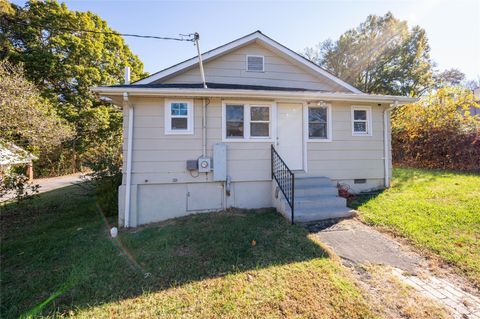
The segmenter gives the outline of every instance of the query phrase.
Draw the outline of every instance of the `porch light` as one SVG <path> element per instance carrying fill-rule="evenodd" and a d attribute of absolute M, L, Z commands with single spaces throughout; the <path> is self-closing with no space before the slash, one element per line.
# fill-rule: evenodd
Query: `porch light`
<path fill-rule="evenodd" d="M 308 105 L 311 106 L 318 106 L 325 107 L 326 105 L 325 101 L 312 101 L 308 102 Z"/>

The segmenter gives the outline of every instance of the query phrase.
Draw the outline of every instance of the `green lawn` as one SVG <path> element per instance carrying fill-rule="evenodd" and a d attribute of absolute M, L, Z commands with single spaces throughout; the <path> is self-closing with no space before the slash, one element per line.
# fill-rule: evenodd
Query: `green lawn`
<path fill-rule="evenodd" d="M 368 223 L 386 228 L 408 239 L 419 248 L 428 250 L 439 256 L 443 260 L 456 266 L 480 286 L 480 175 L 455 173 L 451 172 L 400 168 L 394 170 L 391 188 L 374 196 L 368 195 L 360 197 L 350 205 L 359 210 L 361 219 Z"/>
<path fill-rule="evenodd" d="M 35 209 L 21 209 L 17 206 L 1 207 L 1 318 L 14 318 L 21 316 L 73 316 L 83 318 L 118 317 L 180 317 L 200 318 L 231 317 L 236 318 L 263 317 L 370 318 L 374 316 L 370 306 L 346 270 L 335 258 L 331 258 L 302 227 L 292 226 L 272 210 L 260 213 L 237 211 L 196 215 L 122 233 L 117 241 L 109 239 L 107 223 L 115 223 L 113 218 L 104 219 L 91 196 L 74 186 L 44 194 L 34 202 Z"/>

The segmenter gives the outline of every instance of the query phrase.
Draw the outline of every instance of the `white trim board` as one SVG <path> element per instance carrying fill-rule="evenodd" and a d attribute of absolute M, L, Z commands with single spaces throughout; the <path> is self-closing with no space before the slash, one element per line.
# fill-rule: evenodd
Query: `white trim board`
<path fill-rule="evenodd" d="M 281 91 L 259 90 L 237 89 L 210 89 L 196 88 L 192 89 L 182 88 L 147 88 L 131 86 L 132 87 L 116 87 L 100 86 L 92 88 L 92 91 L 108 97 L 121 96 L 126 92 L 131 96 L 151 96 L 174 97 L 192 97 L 196 98 L 203 97 L 214 97 L 240 99 L 243 98 L 258 99 L 293 100 L 314 100 L 337 101 L 367 102 L 376 103 L 397 103 L 397 105 L 401 105 L 418 101 L 420 99 L 411 97 L 401 96 L 382 95 L 359 93 L 361 94 L 333 92 L 305 91 L 295 92 L 297 91 Z"/>
<path fill-rule="evenodd" d="M 259 31 L 257 31 L 209 51 L 201 54 L 204 63 L 216 57 L 250 43 L 257 41 L 269 47 L 275 51 L 284 55 L 324 77 L 332 81 L 354 93 L 362 93 L 361 91 L 349 84 L 331 74 L 319 66 L 295 52 L 291 50 L 265 35 Z M 198 57 L 194 57 L 185 61 L 151 75 L 132 84 L 148 84 L 165 78 L 195 66 L 198 62 Z"/>

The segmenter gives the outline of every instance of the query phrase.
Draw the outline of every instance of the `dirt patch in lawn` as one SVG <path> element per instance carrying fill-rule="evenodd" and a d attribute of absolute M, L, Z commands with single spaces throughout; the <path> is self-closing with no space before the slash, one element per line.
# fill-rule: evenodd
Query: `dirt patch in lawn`
<path fill-rule="evenodd" d="M 432 299 L 423 296 L 413 288 L 403 282 L 392 274 L 392 270 L 390 266 L 368 265 L 353 267 L 353 272 L 360 283 L 361 288 L 368 293 L 367 295 L 379 316 L 387 318 L 398 319 L 402 318 L 419 319 L 442 319 L 451 318 L 450 312 L 440 303 Z"/>

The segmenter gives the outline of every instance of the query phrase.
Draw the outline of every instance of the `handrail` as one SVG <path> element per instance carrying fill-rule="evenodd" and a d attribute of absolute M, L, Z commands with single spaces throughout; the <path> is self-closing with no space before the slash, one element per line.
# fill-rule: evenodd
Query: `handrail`
<path fill-rule="evenodd" d="M 284 161 L 277 152 L 272 143 L 271 148 L 271 173 L 272 177 L 277 183 L 291 209 L 291 221 L 294 225 L 294 192 L 295 184 L 294 186 L 295 178 L 294 173 L 290 170 Z"/>

